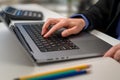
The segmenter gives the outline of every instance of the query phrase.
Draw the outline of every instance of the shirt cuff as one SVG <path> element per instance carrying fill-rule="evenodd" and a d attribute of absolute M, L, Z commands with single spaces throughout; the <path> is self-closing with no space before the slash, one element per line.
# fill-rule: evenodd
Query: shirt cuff
<path fill-rule="evenodd" d="M 89 25 L 89 22 L 87 18 L 82 14 L 77 14 L 73 15 L 69 18 L 83 18 L 85 22 L 85 26 L 83 30 L 87 29 Z"/>

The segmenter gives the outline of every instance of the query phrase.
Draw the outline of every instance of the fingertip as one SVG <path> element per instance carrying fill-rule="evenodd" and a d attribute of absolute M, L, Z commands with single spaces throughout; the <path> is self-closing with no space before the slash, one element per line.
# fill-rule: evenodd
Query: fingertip
<path fill-rule="evenodd" d="M 68 36 L 64 31 L 61 33 L 62 37 L 67 37 Z"/>
<path fill-rule="evenodd" d="M 43 28 L 41 32 L 41 35 L 45 35 L 48 31 L 48 30 Z"/>
<path fill-rule="evenodd" d="M 104 55 L 104 57 L 113 57 L 114 53 L 116 52 L 111 49 L 107 51 Z"/>
<path fill-rule="evenodd" d="M 43 32 L 42 30 L 41 35 L 44 36 L 45 34 L 44 30 Z"/>
<path fill-rule="evenodd" d="M 111 55 L 111 53 L 110 52 L 106 52 L 103 57 L 110 57 Z"/>
<path fill-rule="evenodd" d="M 41 35 L 44 35 L 45 33 L 45 31 L 42 27 Z"/>
<path fill-rule="evenodd" d="M 108 54 L 109 49 L 107 52 L 105 52 L 103 57 L 106 57 Z"/>
<path fill-rule="evenodd" d="M 46 34 L 42 36 L 45 38 L 49 38 L 48 37 Z"/>
<path fill-rule="evenodd" d="M 41 34 L 43 37 L 44 34 L 42 30 Z"/>
<path fill-rule="evenodd" d="M 103 58 L 104 57 L 108 57 L 108 55 L 104 54 Z"/>
<path fill-rule="evenodd" d="M 65 35 L 63 31 L 61 34 L 62 37 L 65 37 Z"/>
<path fill-rule="evenodd" d="M 70 32 L 67 30 L 69 29 L 65 30 L 61 33 L 62 37 L 67 37 L 72 34 L 70 33 L 72 32 Z"/>

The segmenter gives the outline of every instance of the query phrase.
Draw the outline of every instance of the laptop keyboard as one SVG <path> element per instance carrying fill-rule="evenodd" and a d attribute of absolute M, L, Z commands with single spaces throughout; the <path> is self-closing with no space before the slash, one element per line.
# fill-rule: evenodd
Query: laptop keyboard
<path fill-rule="evenodd" d="M 71 42 L 68 38 L 63 38 L 56 34 L 54 34 L 50 37 L 46 39 L 47 38 L 45 38 L 41 35 L 41 31 L 43 24 L 42 23 L 40 24 L 35 24 L 23 25 L 23 26 L 26 31 L 30 36 L 35 43 L 37 45 L 41 52 L 45 52 L 54 51 L 66 50 L 79 49 L 76 45 Z"/>

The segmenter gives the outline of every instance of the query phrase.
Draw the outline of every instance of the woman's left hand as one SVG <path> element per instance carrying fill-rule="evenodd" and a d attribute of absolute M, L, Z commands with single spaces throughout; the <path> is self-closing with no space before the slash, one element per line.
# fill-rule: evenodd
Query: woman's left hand
<path fill-rule="evenodd" d="M 120 62 L 120 44 L 118 44 L 116 45 L 111 48 L 105 53 L 104 57 L 111 57 L 119 62 Z"/>

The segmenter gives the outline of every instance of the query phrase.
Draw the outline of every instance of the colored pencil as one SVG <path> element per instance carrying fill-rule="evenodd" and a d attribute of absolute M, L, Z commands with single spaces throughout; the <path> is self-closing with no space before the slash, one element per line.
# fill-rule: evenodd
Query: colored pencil
<path fill-rule="evenodd" d="M 85 64 L 83 65 L 82 65 L 71 67 L 60 69 L 52 71 L 40 73 L 32 75 L 24 76 L 17 79 L 15 80 L 28 80 L 26 79 L 30 78 L 38 77 L 51 74 L 54 74 L 66 71 L 80 69 L 81 70 L 86 69 L 90 67 L 90 65 Z"/>
<path fill-rule="evenodd" d="M 87 70 L 69 70 L 69 71 L 57 73 L 56 74 L 52 74 L 44 76 L 37 77 L 33 78 L 25 79 L 28 80 L 54 80 L 63 78 L 70 77 L 74 76 L 81 75 L 89 73 L 89 71 Z"/>

